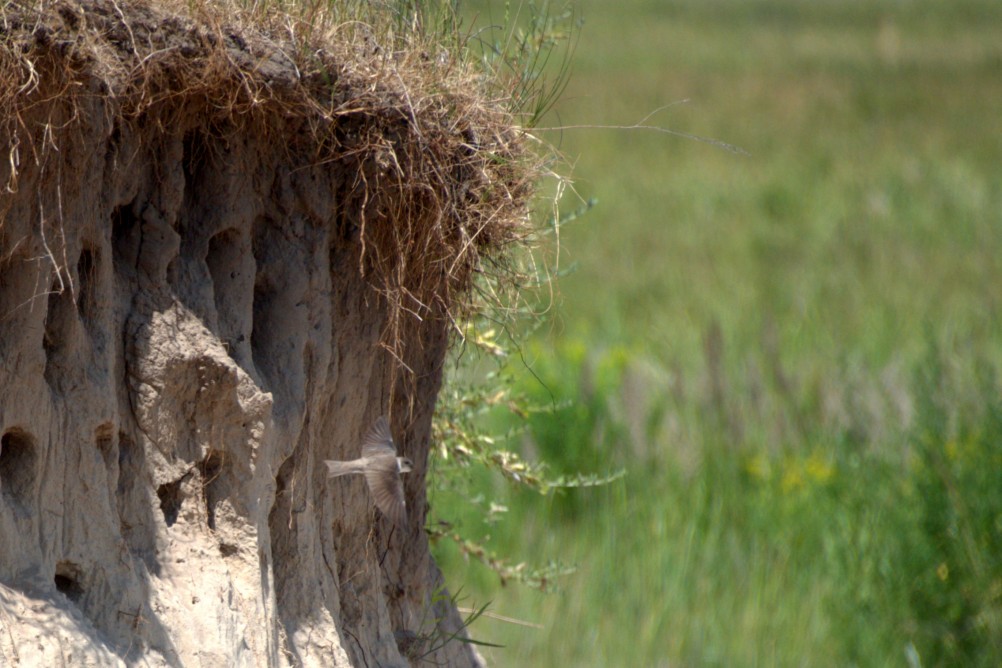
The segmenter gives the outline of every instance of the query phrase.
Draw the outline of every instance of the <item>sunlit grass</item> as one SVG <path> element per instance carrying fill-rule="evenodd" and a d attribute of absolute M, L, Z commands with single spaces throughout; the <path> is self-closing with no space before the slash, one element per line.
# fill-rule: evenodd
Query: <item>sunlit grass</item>
<path fill-rule="evenodd" d="M 508 647 L 488 652 L 497 665 L 997 665 L 1001 660 L 1002 563 L 999 385 L 986 370 L 1001 368 L 1002 202 L 1002 6 L 987 2 L 644 2 L 581 4 L 585 22 L 571 86 L 544 126 L 630 125 L 659 107 L 683 100 L 652 118 L 659 125 L 741 146 L 746 156 L 707 143 L 636 130 L 541 130 L 574 163 L 577 190 L 600 206 L 562 231 L 561 261 L 579 268 L 560 282 L 559 315 L 522 351 L 537 377 L 525 374 L 520 386 L 556 411 L 531 417 L 524 450 L 564 469 L 599 473 L 625 466 L 628 476 L 606 487 L 554 496 L 512 494 L 487 477 L 480 488 L 510 508 L 507 519 L 488 526 L 447 497 L 433 498 L 437 511 L 456 516 L 497 551 L 541 565 L 549 560 L 578 563 L 578 572 L 558 581 L 560 592 L 543 594 L 497 580 L 442 545 L 439 549 L 450 583 L 499 613 L 543 625 L 542 630 L 482 619 L 473 635 Z"/>

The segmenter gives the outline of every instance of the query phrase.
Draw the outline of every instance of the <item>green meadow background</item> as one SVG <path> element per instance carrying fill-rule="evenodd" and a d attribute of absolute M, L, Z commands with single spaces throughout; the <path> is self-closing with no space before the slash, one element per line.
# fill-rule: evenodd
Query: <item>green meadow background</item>
<path fill-rule="evenodd" d="M 470 471 L 471 491 L 434 493 L 433 514 L 528 570 L 554 563 L 577 566 L 575 572 L 548 580 L 545 593 L 499 577 L 445 539 L 434 546 L 450 586 L 468 607 L 491 606 L 471 627 L 473 638 L 505 646 L 482 651 L 497 666 L 1002 666 L 1002 256 L 1002 3 L 995 0 L 579 0 L 575 12 L 584 19 L 569 85 L 556 106 L 535 131 L 566 157 L 575 187 L 562 201 L 566 211 L 593 197 L 599 205 L 559 231 L 559 278 L 550 312 L 503 371 L 514 390 L 551 409 L 522 418 L 499 410 L 488 420 L 497 431 L 528 425 L 509 446 L 561 473 L 626 473 L 608 486 L 542 494 L 519 490 L 484 472 Z M 644 129 L 575 129 L 570 126 L 630 126 L 667 104 L 644 123 L 728 143 L 743 150 Z"/>

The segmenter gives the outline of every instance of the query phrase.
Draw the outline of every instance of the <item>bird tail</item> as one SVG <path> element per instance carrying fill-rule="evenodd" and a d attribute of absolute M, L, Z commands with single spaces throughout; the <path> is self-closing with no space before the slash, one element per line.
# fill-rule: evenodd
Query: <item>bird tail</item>
<path fill-rule="evenodd" d="M 345 475 L 365 472 L 364 464 L 361 460 L 345 461 L 337 461 L 325 460 L 324 462 L 328 468 L 328 479 Z"/>

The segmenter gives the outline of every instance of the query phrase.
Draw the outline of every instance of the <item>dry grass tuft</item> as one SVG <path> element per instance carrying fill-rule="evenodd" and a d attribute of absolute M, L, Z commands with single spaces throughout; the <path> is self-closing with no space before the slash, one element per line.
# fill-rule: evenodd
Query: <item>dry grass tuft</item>
<path fill-rule="evenodd" d="M 419 18 L 348 4 L 245 5 L 228 3 L 115 0 L 68 0 L 61 2 L 7 3 L 0 10 L 0 151 L 0 245 L 8 249 L 2 224 L 29 161 L 43 173 L 61 146 L 88 124 L 135 124 L 164 136 L 194 127 L 209 134 L 242 130 L 262 133 L 315 163 L 336 163 L 343 174 L 356 175 L 337 196 L 343 218 L 361 231 L 360 269 L 393 307 L 383 342 L 402 364 L 401 348 L 407 319 L 456 318 L 469 306 L 472 280 L 487 265 L 495 275 L 503 274 L 507 249 L 525 239 L 529 200 L 541 170 L 539 159 L 529 151 L 498 79 L 470 63 L 453 30 L 419 26 Z M 37 118 L 40 109 L 47 122 L 27 124 L 24 118 Z"/>

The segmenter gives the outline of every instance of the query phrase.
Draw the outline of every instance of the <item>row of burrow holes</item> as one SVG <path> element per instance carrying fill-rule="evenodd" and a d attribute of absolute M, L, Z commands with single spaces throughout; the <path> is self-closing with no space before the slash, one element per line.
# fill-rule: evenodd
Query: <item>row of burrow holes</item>
<path fill-rule="evenodd" d="M 28 432 L 20 428 L 11 428 L 0 437 L 0 497 L 8 508 L 21 513 L 27 512 L 36 481 L 39 456 L 36 439 Z M 204 499 L 208 513 L 207 523 L 211 530 L 215 528 L 214 511 L 216 491 L 213 487 L 221 472 L 223 464 L 220 453 L 213 452 L 195 466 L 190 473 L 197 472 L 201 478 Z M 78 602 L 84 593 L 81 566 L 70 561 L 61 561 L 56 564 L 54 576 L 54 586 L 72 601 Z M 183 500 L 180 487 L 190 474 L 187 474 L 177 481 L 164 483 L 156 489 L 160 507 L 166 526 L 171 527 L 177 520 Z M 111 424 L 97 428 L 96 439 L 98 449 L 106 460 L 111 456 Z M 120 440 L 119 464 L 133 456 L 134 443 L 122 434 Z M 230 556 L 234 550 L 233 546 L 221 542 L 220 549 L 223 556 Z"/>

